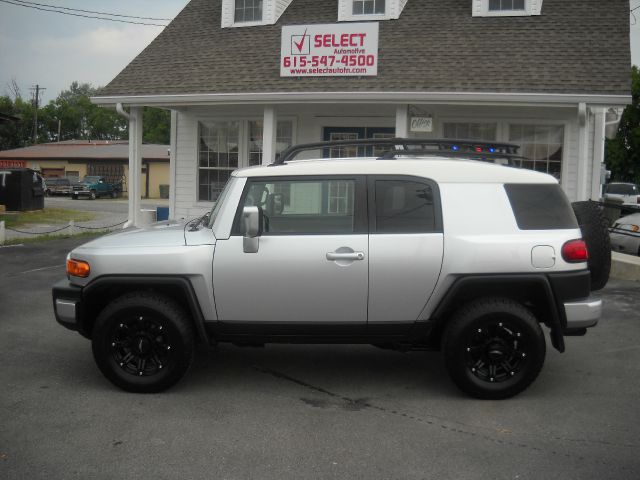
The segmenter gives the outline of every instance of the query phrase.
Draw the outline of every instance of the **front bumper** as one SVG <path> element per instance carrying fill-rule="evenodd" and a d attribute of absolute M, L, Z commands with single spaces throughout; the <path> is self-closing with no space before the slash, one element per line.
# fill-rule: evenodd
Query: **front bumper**
<path fill-rule="evenodd" d="M 71 330 L 82 332 L 80 321 L 80 314 L 82 294 L 82 288 L 71 284 L 68 280 L 62 280 L 54 285 L 52 292 L 53 304 L 56 321 L 63 326 Z"/>
<path fill-rule="evenodd" d="M 602 301 L 600 298 L 590 297 L 580 301 L 565 302 L 564 305 L 567 322 L 567 329 L 569 330 L 590 328 L 596 325 L 602 316 Z"/>

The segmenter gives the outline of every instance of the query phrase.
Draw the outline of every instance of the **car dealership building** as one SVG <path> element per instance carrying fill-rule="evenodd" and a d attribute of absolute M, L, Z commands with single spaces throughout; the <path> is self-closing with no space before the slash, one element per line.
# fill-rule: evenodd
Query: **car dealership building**
<path fill-rule="evenodd" d="M 622 108 L 630 102 L 629 2 L 625 0 L 415 0 L 192 0 L 161 34 L 92 100 L 96 103 L 118 109 L 130 122 L 129 162 L 132 176 L 141 170 L 142 107 L 151 106 L 171 109 L 170 217 L 191 217 L 209 209 L 233 169 L 272 162 L 278 153 L 291 144 L 342 139 L 404 137 L 427 138 L 459 138 L 520 144 L 526 167 L 556 175 L 571 200 L 599 199 L 605 132 L 615 127 Z M 329 156 L 376 154 L 362 149 L 344 148 L 325 152 Z M 136 221 L 140 195 L 130 195 L 130 220 Z M 141 184 L 132 177 L 131 186 Z"/>

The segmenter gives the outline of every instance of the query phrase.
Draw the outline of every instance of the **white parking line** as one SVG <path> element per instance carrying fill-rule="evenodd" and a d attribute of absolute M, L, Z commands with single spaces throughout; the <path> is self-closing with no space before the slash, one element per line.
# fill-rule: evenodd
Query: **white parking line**
<path fill-rule="evenodd" d="M 21 272 L 15 273 L 18 274 L 24 274 L 51 269 L 56 268 L 64 267 L 65 265 L 63 264 L 61 265 L 56 265 L 45 267 L 34 269 L 29 270 Z"/>

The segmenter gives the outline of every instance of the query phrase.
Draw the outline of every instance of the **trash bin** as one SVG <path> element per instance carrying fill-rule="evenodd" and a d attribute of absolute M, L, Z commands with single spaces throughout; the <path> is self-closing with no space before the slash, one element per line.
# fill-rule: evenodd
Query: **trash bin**
<path fill-rule="evenodd" d="M 140 212 L 140 225 L 142 226 L 151 225 L 151 224 L 156 222 L 156 210 L 150 209 L 141 209 Z"/>
<path fill-rule="evenodd" d="M 165 221 L 169 219 L 169 207 L 159 206 L 157 207 L 156 208 L 156 219 L 159 223 L 161 221 Z"/>
<path fill-rule="evenodd" d="M 160 198 L 164 199 L 168 199 L 169 197 L 169 185 L 164 184 L 160 184 L 159 186 Z"/>
<path fill-rule="evenodd" d="M 39 210 L 44 208 L 44 199 L 45 195 L 42 178 L 38 172 L 26 168 L 0 169 L 0 204 L 5 205 L 7 210 L 14 211 Z"/>

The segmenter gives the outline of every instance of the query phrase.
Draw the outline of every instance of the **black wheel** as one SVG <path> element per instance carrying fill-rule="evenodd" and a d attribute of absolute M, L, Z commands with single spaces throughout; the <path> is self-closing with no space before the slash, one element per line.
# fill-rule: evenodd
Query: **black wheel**
<path fill-rule="evenodd" d="M 74 200 L 78 200 L 78 195 L 74 195 L 76 194 L 72 195 L 72 199 Z"/>
<path fill-rule="evenodd" d="M 116 191 L 112 191 L 110 194 L 111 198 L 114 199 L 117 197 L 117 193 Z"/>
<path fill-rule="evenodd" d="M 607 283 L 609 278 L 611 267 L 611 251 L 610 238 L 608 228 L 608 222 L 597 203 L 589 201 L 574 202 L 572 206 L 577 219 L 584 239 L 587 245 L 589 258 L 588 265 L 591 275 L 591 291 L 601 290 Z"/>
<path fill-rule="evenodd" d="M 51 190 L 48 189 L 45 191 L 45 195 L 48 197 L 52 195 Z"/>
<path fill-rule="evenodd" d="M 443 339 L 443 350 L 446 368 L 455 384 L 463 391 L 475 397 L 485 399 L 501 399 L 511 397 L 526 389 L 537 377 L 543 365 L 546 351 L 544 335 L 537 320 L 530 311 L 520 304 L 508 299 L 491 298 L 476 300 L 464 306 L 453 315 L 445 331 Z"/>
<path fill-rule="evenodd" d="M 91 190 L 90 193 L 89 197 L 91 200 L 95 200 L 97 196 L 97 195 L 95 190 Z"/>
<path fill-rule="evenodd" d="M 148 292 L 133 292 L 120 297 L 109 304 L 98 316 L 92 335 L 92 347 L 94 358 L 100 370 L 112 383 L 127 391 L 147 393 L 164 391 L 180 380 L 189 368 L 193 360 L 194 352 L 194 331 L 189 318 L 180 306 L 166 297 Z"/>

